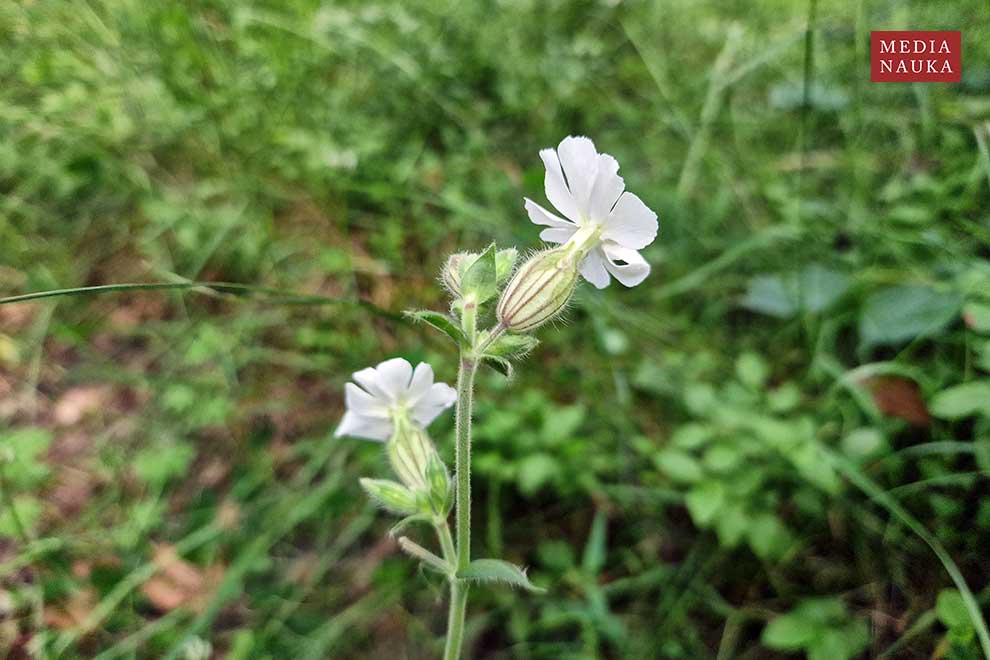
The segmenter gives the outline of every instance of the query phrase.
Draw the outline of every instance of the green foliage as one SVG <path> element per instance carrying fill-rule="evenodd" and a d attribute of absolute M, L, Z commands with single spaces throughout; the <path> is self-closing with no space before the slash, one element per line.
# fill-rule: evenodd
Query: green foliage
<path fill-rule="evenodd" d="M 782 560 L 797 540 L 793 531 L 778 512 L 785 501 L 799 504 L 803 518 L 823 516 L 827 496 L 839 493 L 840 483 L 834 471 L 824 462 L 811 417 L 799 414 L 800 393 L 792 394 L 793 383 L 783 383 L 769 391 L 764 388 L 770 373 L 766 361 L 752 353 L 743 353 L 735 363 L 736 378 L 717 388 L 705 382 L 689 384 L 684 392 L 685 403 L 698 421 L 680 426 L 672 436 L 669 445 L 654 453 L 655 464 L 684 494 L 684 502 L 696 526 L 716 531 L 722 545 L 732 548 L 744 541 L 759 557 Z"/>
<path fill-rule="evenodd" d="M 869 630 L 866 622 L 860 619 L 851 619 L 842 601 L 834 598 L 805 599 L 793 610 L 772 620 L 763 630 L 762 643 L 772 649 L 786 651 L 804 651 L 808 660 L 847 660 L 861 653 L 869 643 Z"/>
<path fill-rule="evenodd" d="M 874 652 L 911 656 L 982 657 L 979 625 L 946 587 L 945 565 L 916 531 L 938 540 L 985 610 L 990 417 L 981 398 L 990 369 L 987 84 L 990 26 L 983 2 L 853 3 L 819 0 L 807 35 L 809 3 L 503 2 L 495 12 L 486 3 L 342 1 L 156 3 L 92 0 L 86 3 L 32 2 L 0 5 L 0 296 L 90 283 L 225 280 L 375 303 L 380 308 L 446 310 L 436 276 L 453 250 L 481 251 L 492 240 L 528 251 L 541 244 L 519 201 L 543 196 L 543 168 L 536 152 L 570 134 L 586 134 L 621 163 L 628 187 L 660 214 L 661 234 L 644 254 L 654 272 L 635 290 L 580 288 L 563 324 L 545 330 L 538 356 L 516 364 L 513 381 L 479 375 L 474 477 L 478 550 L 527 566 L 551 592 L 537 600 L 503 589 L 475 589 L 468 642 L 478 656 L 681 658 L 766 656 L 754 619 L 781 602 L 800 604 L 768 625 L 793 642 L 814 627 L 820 641 L 791 648 L 833 659 L 864 651 L 861 612 L 873 612 Z M 427 333 L 355 308 L 206 292 L 134 291 L 0 306 L 0 443 L 14 454 L 5 471 L 12 502 L 0 514 L 15 635 L 0 634 L 0 656 L 24 653 L 6 640 L 27 640 L 40 657 L 182 657 L 191 640 L 207 640 L 218 657 L 348 658 L 432 654 L 443 623 L 429 579 L 377 541 L 389 523 L 369 511 L 354 475 L 381 473 L 380 446 L 345 447 L 328 436 L 341 414 L 340 386 L 353 372 L 404 346 L 451 380 L 450 352 Z M 951 85 L 872 85 L 863 55 L 872 24 L 964 30 L 964 82 Z M 163 586 L 155 552 L 173 546 L 205 587 L 174 609 L 160 609 L 145 594 Z M 93 381 L 113 394 L 71 424 L 54 414 L 65 391 Z M 885 376 L 916 382 L 915 423 L 879 405 Z M 802 603 L 823 594 L 846 594 L 858 613 L 817 619 Z M 877 488 L 868 494 L 841 484 L 821 450 L 832 449 Z M 460 319 L 431 311 L 422 321 L 460 341 Z M 439 452 L 452 457 L 449 419 L 432 426 Z M 490 347 L 505 359 L 529 348 L 509 341 Z M 495 279 L 508 277 L 510 254 L 495 253 Z M 734 25 L 741 31 L 738 47 L 717 65 Z M 410 536 L 431 532 L 415 515 L 403 520 Z M 88 634 L 71 623 L 77 613 L 95 617 Z M 12 511 L 33 540 L 22 544 Z"/>

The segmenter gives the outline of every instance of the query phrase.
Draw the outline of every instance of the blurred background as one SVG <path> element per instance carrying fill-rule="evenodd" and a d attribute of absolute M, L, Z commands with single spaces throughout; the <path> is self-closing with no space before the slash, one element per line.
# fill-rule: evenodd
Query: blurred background
<path fill-rule="evenodd" d="M 654 273 L 633 290 L 582 288 L 565 324 L 540 331 L 543 343 L 510 381 L 491 371 L 479 377 L 475 453 L 475 553 L 526 564 L 545 597 L 492 588 L 473 590 L 466 647 L 476 658 L 979 658 L 986 625 L 977 610 L 990 602 L 990 263 L 990 7 L 983 1 L 808 0 L 714 1 L 411 0 L 407 2 L 290 0 L 6 0 L 0 11 L 0 295 L 127 282 L 225 281 L 267 290 L 120 291 L 0 305 L 0 653 L 13 658 L 429 658 L 438 656 L 446 621 L 444 585 L 400 554 L 356 482 L 387 471 L 379 444 L 332 439 L 349 373 L 392 356 L 432 362 L 440 379 L 454 381 L 457 361 L 441 337 L 389 315 L 404 309 L 447 307 L 436 277 L 447 253 L 488 245 L 538 247 L 538 231 L 522 210 L 523 195 L 545 203 L 538 150 L 583 133 L 620 161 L 626 184 L 660 215 L 661 235 L 645 253 Z M 870 29 L 962 29 L 964 78 L 959 84 L 873 84 L 869 80 Z M 446 458 L 453 458 L 450 415 L 431 427 Z"/>

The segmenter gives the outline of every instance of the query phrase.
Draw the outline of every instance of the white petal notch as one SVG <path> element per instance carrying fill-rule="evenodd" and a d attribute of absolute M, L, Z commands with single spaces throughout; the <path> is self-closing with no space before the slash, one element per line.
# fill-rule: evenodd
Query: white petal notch
<path fill-rule="evenodd" d="M 601 289 L 607 287 L 613 277 L 627 287 L 636 286 L 648 276 L 651 267 L 638 252 L 655 241 L 659 227 L 657 216 L 638 196 L 625 190 L 624 179 L 618 174 L 619 164 L 612 156 L 598 152 L 590 138 L 568 136 L 554 149 L 542 149 L 539 154 L 546 168 L 545 192 L 552 205 L 564 218 L 558 216 L 529 199 L 525 199 L 525 208 L 532 222 L 545 227 L 540 234 L 541 239 L 549 243 L 559 244 L 578 258 L 581 275 L 595 287 Z"/>
<path fill-rule="evenodd" d="M 392 436 L 398 423 L 404 421 L 410 421 L 420 428 L 424 428 L 456 401 L 456 391 L 448 384 L 435 382 L 432 367 L 426 363 L 420 363 L 414 369 L 409 362 L 401 358 L 394 358 L 352 374 L 354 383 L 347 383 L 345 389 L 347 410 L 340 424 L 335 431 L 335 437 L 350 436 L 384 442 Z"/>

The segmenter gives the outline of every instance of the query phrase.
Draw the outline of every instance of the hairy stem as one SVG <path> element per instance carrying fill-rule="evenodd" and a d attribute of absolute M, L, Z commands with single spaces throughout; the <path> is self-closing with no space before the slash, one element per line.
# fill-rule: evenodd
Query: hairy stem
<path fill-rule="evenodd" d="M 434 524 L 435 525 L 442 551 L 443 558 L 452 566 L 456 566 L 456 552 L 453 540 L 449 526 L 446 519 Z"/>
<path fill-rule="evenodd" d="M 456 569 L 461 570 L 466 569 L 470 562 L 471 513 L 470 471 L 471 467 L 471 421 L 473 402 L 473 383 L 478 361 L 473 354 L 465 355 L 462 351 L 458 375 L 456 413 L 456 452 L 455 471 L 456 493 Z M 460 657 L 467 601 L 468 585 L 454 576 L 451 580 L 451 597 L 445 660 L 455 660 Z"/>
<path fill-rule="evenodd" d="M 451 600 L 448 621 L 448 632 L 443 660 L 459 660 L 463 638 L 464 622 L 469 586 L 467 582 L 453 578 L 451 582 Z"/>

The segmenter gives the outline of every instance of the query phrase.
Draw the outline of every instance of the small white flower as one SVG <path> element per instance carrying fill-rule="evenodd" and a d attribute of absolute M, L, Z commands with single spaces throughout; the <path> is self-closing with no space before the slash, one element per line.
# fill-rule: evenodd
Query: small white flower
<path fill-rule="evenodd" d="M 555 149 L 541 149 L 540 155 L 546 167 L 545 190 L 547 198 L 566 219 L 558 217 L 526 197 L 525 207 L 533 223 L 549 227 L 541 232 L 540 239 L 552 243 L 564 244 L 581 259 L 580 270 L 582 276 L 600 290 L 610 283 L 609 273 L 627 287 L 635 286 L 644 280 L 650 272 L 650 266 L 638 252 L 654 241 L 658 230 L 657 215 L 634 194 L 625 190 L 624 180 L 618 175 L 619 165 L 613 156 L 598 153 L 592 141 L 586 137 L 568 137 Z"/>
<path fill-rule="evenodd" d="M 391 437 L 398 422 L 410 421 L 423 429 L 456 401 L 456 390 L 444 383 L 434 383 L 434 374 L 430 364 L 419 363 L 414 370 L 409 362 L 401 358 L 394 358 L 354 373 L 353 380 L 358 384 L 348 383 L 345 388 L 347 410 L 335 433 L 335 437 L 346 435 L 379 441 L 386 441 Z"/>

